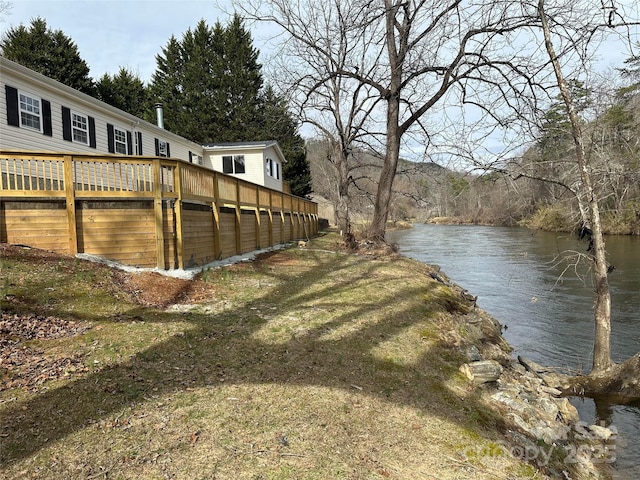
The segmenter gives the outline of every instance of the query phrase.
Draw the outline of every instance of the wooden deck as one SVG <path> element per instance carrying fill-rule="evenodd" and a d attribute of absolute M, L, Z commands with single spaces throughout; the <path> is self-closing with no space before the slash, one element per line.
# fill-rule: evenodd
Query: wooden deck
<path fill-rule="evenodd" d="M 214 171 L 178 160 L 152 157 L 127 157 L 6 151 L 0 151 L 0 242 L 22 244 L 66 254 L 88 253 L 129 265 L 164 269 L 187 268 L 204 265 L 215 260 L 318 234 L 317 204 L 308 200 L 272 190 Z"/>

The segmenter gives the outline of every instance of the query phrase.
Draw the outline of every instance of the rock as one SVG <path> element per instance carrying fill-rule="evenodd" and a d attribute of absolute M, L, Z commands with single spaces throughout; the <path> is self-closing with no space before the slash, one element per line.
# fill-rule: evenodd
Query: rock
<path fill-rule="evenodd" d="M 474 362 L 481 361 L 482 357 L 478 349 L 475 345 L 469 345 L 465 350 L 464 352 L 466 357 L 469 362 Z"/>
<path fill-rule="evenodd" d="M 564 422 L 568 424 L 572 424 L 579 421 L 579 414 L 576 408 L 571 404 L 567 398 L 553 398 L 552 400 L 555 402 L 558 409 L 559 414 Z"/>
<path fill-rule="evenodd" d="M 606 427 L 601 426 L 597 425 L 590 425 L 588 428 L 590 433 L 598 440 L 607 441 L 612 437 L 616 435 L 612 430 Z"/>
<path fill-rule="evenodd" d="M 503 371 L 502 365 L 494 360 L 486 360 L 482 361 L 478 361 L 462 364 L 459 369 L 467 378 L 477 384 L 481 384 L 496 381 L 499 379 Z"/>
<path fill-rule="evenodd" d="M 545 420 L 551 422 L 555 422 L 557 419 L 559 411 L 558 407 L 552 399 L 542 397 L 539 401 L 539 405 L 543 413 L 544 411 Z"/>
<path fill-rule="evenodd" d="M 514 371 L 522 375 L 523 375 L 527 372 L 526 371 L 525 367 L 518 363 L 513 363 L 511 366 Z"/>
<path fill-rule="evenodd" d="M 526 370 L 532 372 L 536 374 L 548 373 L 549 369 L 543 366 L 521 356 L 518 356 L 518 361 L 524 366 Z"/>
<path fill-rule="evenodd" d="M 541 386 L 540 387 L 540 391 L 547 394 L 555 397 L 559 397 L 562 393 L 561 391 L 555 388 L 543 385 Z"/>

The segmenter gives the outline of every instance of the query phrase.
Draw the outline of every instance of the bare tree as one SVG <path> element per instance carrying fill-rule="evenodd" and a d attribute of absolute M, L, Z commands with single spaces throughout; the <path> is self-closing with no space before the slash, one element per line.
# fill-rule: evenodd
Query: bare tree
<path fill-rule="evenodd" d="M 575 158 L 581 172 L 581 188 L 583 196 L 588 199 L 588 219 L 592 234 L 595 277 L 595 329 L 592 373 L 598 373 L 608 369 L 612 364 L 610 345 L 611 319 L 611 302 L 607 271 L 605 244 L 601 226 L 600 213 L 597 193 L 594 189 L 585 153 L 581 123 L 577 113 L 575 103 L 564 75 L 551 38 L 551 30 L 545 9 L 544 0 L 538 0 L 538 12 L 544 37 L 545 47 L 551 61 L 558 86 L 567 109 L 575 150 Z"/>
<path fill-rule="evenodd" d="M 324 163 L 333 167 L 330 177 L 335 183 L 330 195 L 334 205 L 336 221 L 346 243 L 354 245 L 350 214 L 351 192 L 359 179 L 355 171 L 361 166 L 354 158 L 355 150 L 366 148 L 366 134 L 380 100 L 371 87 L 352 76 L 339 74 L 344 71 L 356 69 L 365 65 L 366 44 L 372 41 L 365 30 L 354 32 L 353 24 L 360 21 L 356 2 L 326 2 L 273 0 L 269 2 L 237 2 L 235 7 L 251 18 L 276 24 L 288 34 L 269 63 L 276 84 L 283 90 L 305 124 L 312 126 L 320 139 L 324 151 Z M 270 9 L 268 14 L 264 9 L 267 5 Z"/>
<path fill-rule="evenodd" d="M 4 0 L 0 0 L 0 22 L 4 21 L 3 17 L 10 14 L 13 6 L 10 2 Z"/>
<path fill-rule="evenodd" d="M 613 364 L 610 346 L 611 322 L 611 303 L 604 236 L 603 235 L 598 192 L 594 185 L 592 171 L 586 154 L 583 127 L 576 111 L 576 103 L 566 80 L 553 40 L 554 26 L 561 25 L 558 18 L 551 17 L 545 9 L 545 0 L 538 0 L 537 9 L 545 45 L 562 98 L 565 104 L 571 127 L 571 133 L 575 147 L 575 161 L 580 171 L 580 183 L 579 194 L 587 200 L 587 217 L 591 235 L 595 281 L 594 304 L 594 320 L 595 324 L 593 362 L 591 377 L 616 376 L 621 372 L 610 372 Z M 589 24 L 585 33 L 593 34 L 598 28 L 622 26 L 626 27 L 630 24 L 629 20 L 619 16 L 620 12 L 613 3 L 605 9 L 606 21 Z M 637 365 L 638 359 L 633 357 L 628 365 Z"/>
<path fill-rule="evenodd" d="M 309 58 L 308 70 L 297 77 L 311 80 L 302 91 L 317 92 L 320 87 L 338 82 L 344 90 L 341 99 L 345 100 L 359 91 L 365 92 L 366 106 L 358 110 L 376 120 L 379 126 L 375 129 L 353 124 L 356 129 L 353 137 L 372 147 L 379 146 L 384 159 L 378 181 L 374 212 L 369 234 L 372 239 L 384 240 L 393 186 L 402 147 L 408 133 L 420 130 L 430 133 L 423 118 L 447 102 L 474 105 L 491 118 L 497 109 L 486 101 L 490 95 L 497 99 L 527 101 L 533 97 L 534 86 L 527 80 L 529 64 L 514 46 L 516 39 L 510 37 L 531 20 L 518 12 L 519 1 L 407 0 L 334 0 L 328 3 L 311 0 L 269 0 L 265 2 L 250 1 L 235 5 L 256 20 L 272 22 L 286 32 L 287 41 L 297 45 L 295 62 Z M 308 102 L 305 106 L 320 111 L 337 107 L 329 104 L 325 101 L 314 104 Z M 512 114 L 524 110 L 515 108 Z"/>

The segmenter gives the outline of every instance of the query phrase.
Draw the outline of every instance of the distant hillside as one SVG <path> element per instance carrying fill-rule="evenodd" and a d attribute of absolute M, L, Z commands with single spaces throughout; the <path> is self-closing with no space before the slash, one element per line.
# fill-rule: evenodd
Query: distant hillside
<path fill-rule="evenodd" d="M 447 175 L 452 175 L 451 171 L 432 162 L 412 162 L 401 158 L 394 184 L 394 195 L 391 211 L 391 221 L 425 216 L 425 203 L 422 196 L 429 190 L 427 186 Z M 352 218 L 357 221 L 369 219 L 373 212 L 373 201 L 377 188 L 377 183 L 383 162 L 381 157 L 362 151 L 357 151 L 352 158 L 353 165 L 350 171 L 352 181 L 350 188 Z M 308 158 L 312 172 L 313 197 L 320 205 L 321 215 L 333 222 L 332 203 L 337 196 L 337 184 L 335 168 L 327 157 L 325 145 L 318 141 L 308 142 Z"/>

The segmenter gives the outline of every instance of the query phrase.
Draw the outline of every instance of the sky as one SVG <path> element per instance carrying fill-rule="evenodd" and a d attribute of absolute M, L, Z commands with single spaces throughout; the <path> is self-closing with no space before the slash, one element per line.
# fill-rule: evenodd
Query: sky
<path fill-rule="evenodd" d="M 227 25 L 232 11 L 231 0 L 0 0 L 0 4 L 8 2 L 11 6 L 8 14 L 0 15 L 0 35 L 8 29 L 22 24 L 29 25 L 32 18 L 42 17 L 51 30 L 61 30 L 77 44 L 80 55 L 89 65 L 91 77 L 97 80 L 105 73 L 116 75 L 122 66 L 138 75 L 147 84 L 156 68 L 155 57 L 168 42 L 172 34 L 179 40 L 186 30 L 195 27 L 202 18 L 212 27 L 217 21 Z M 611 36 L 598 51 L 598 70 L 603 71 L 623 66 L 623 61 L 631 55 L 623 44 Z M 249 24 L 245 26 L 251 31 L 254 45 L 260 52 L 260 62 L 266 66 L 274 46 L 274 30 L 265 23 Z M 620 0 L 639 17 L 640 0 Z M 499 150 L 504 147 L 501 140 L 489 150 Z M 419 157 L 423 154 L 406 151 L 408 157 Z M 420 144 L 416 150 L 422 153 L 423 149 Z M 635 33 L 638 39 L 640 29 L 636 28 Z M 310 136 L 306 130 L 302 134 Z"/>
<path fill-rule="evenodd" d="M 91 77 L 98 79 L 105 73 L 116 74 L 121 66 L 137 74 L 145 83 L 149 81 L 156 67 L 155 55 L 160 53 L 172 35 L 179 39 L 187 29 L 192 28 L 203 18 L 212 27 L 219 19 L 222 24 L 228 23 L 231 8 L 229 0 L 4 0 L 13 5 L 8 14 L 1 16 L 0 33 L 21 24 L 28 26 L 31 19 L 39 16 L 44 19 L 51 30 L 61 30 L 77 44 L 80 56 L 89 64 Z M 264 24 L 253 26 L 247 25 L 252 32 L 255 47 L 262 51 L 266 49 L 268 33 Z"/>
<path fill-rule="evenodd" d="M 155 57 L 167 43 L 172 34 L 179 39 L 187 29 L 195 27 L 199 20 L 204 19 L 211 27 L 218 20 L 226 24 L 232 11 L 231 0 L 3 0 L 12 6 L 8 13 L 0 17 L 0 34 L 10 28 L 20 24 L 29 25 L 31 19 L 40 16 L 52 30 L 61 30 L 77 44 L 80 55 L 90 67 L 90 75 L 96 80 L 105 73 L 116 74 L 121 66 L 137 73 L 144 82 L 148 82 L 156 67 Z M 629 54 L 620 44 L 613 42 L 603 45 L 600 55 L 600 68 L 620 67 Z M 268 61 L 271 33 L 267 24 L 246 25 L 252 33 L 255 47 L 261 51 L 261 62 Z M 623 0 L 632 6 L 638 0 Z"/>

